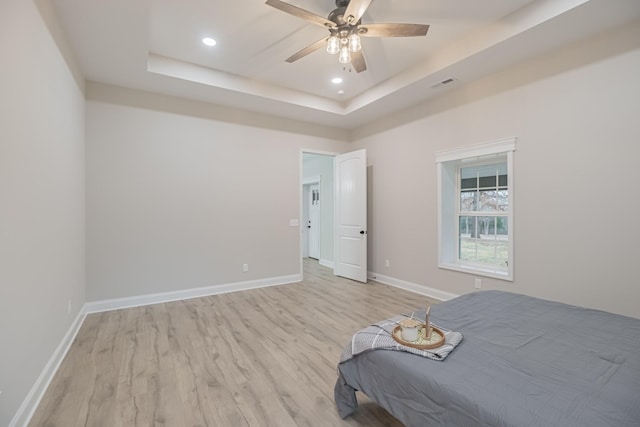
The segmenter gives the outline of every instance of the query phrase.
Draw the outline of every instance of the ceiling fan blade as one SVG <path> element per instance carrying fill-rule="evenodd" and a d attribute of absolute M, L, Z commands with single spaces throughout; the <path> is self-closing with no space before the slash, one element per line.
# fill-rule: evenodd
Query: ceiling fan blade
<path fill-rule="evenodd" d="M 347 23 L 351 24 L 355 24 L 360 20 L 362 16 L 373 0 L 351 0 L 348 5 L 345 11 L 344 15 L 344 19 Z"/>
<path fill-rule="evenodd" d="M 287 13 L 317 25 L 327 28 L 333 28 L 337 25 L 333 22 L 320 16 L 306 10 L 282 1 L 278 0 L 267 0 L 265 3 L 270 6 Z"/>
<path fill-rule="evenodd" d="M 380 24 L 368 24 L 359 26 L 359 35 L 362 37 L 403 37 L 426 36 L 430 25 L 398 23 L 382 23 Z"/>
<path fill-rule="evenodd" d="M 326 42 L 327 38 L 324 38 L 304 48 L 293 55 L 286 60 L 286 62 L 292 63 L 325 46 L 326 46 Z"/>
<path fill-rule="evenodd" d="M 351 64 L 357 73 L 364 72 L 367 68 L 366 63 L 364 58 L 362 50 L 357 51 L 351 54 Z"/>

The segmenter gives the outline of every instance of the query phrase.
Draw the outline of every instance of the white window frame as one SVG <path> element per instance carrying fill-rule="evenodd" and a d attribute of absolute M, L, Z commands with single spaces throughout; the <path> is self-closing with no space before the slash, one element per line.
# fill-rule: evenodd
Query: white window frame
<path fill-rule="evenodd" d="M 510 281 L 514 281 L 514 202 L 514 193 L 513 154 L 515 150 L 516 138 L 511 137 L 487 143 L 443 151 L 436 153 L 438 197 L 438 266 L 441 268 Z M 458 187 L 458 176 L 460 167 L 484 162 L 491 163 L 491 160 L 503 162 L 505 155 L 507 164 L 508 212 L 508 249 L 509 253 L 507 269 L 462 262 L 458 258 L 458 206 L 459 202 Z"/>

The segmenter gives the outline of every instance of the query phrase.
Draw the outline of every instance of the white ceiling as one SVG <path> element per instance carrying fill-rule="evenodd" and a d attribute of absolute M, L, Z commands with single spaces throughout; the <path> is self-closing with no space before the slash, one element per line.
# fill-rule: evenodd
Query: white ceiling
<path fill-rule="evenodd" d="M 362 43 L 368 69 L 362 73 L 351 72 L 323 50 L 317 51 L 292 64 L 283 61 L 295 52 L 327 35 L 326 30 L 266 5 L 262 0 L 52 0 L 55 12 L 86 80 L 182 97 L 344 129 L 355 129 L 391 113 L 424 101 L 447 90 L 559 46 L 640 18 L 640 0 L 374 0 L 362 19 L 363 23 L 407 22 L 431 25 L 427 36 L 407 38 L 363 38 Z M 335 8 L 334 0 L 287 0 L 292 4 L 324 17 Z M 200 42 L 206 36 L 217 39 L 217 47 L 206 47 Z M 339 86 L 330 82 L 333 77 L 342 77 L 344 81 Z M 454 82 L 445 86 L 437 83 L 452 77 Z"/>

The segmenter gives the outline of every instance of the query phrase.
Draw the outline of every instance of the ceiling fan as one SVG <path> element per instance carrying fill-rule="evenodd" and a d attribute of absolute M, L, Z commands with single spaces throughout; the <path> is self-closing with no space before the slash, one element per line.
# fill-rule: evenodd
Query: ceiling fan
<path fill-rule="evenodd" d="M 336 8 L 326 18 L 280 0 L 267 0 L 266 4 L 287 13 L 328 29 L 330 35 L 304 48 L 288 58 L 286 62 L 292 63 L 325 46 L 328 53 L 333 54 L 339 54 L 338 58 L 341 63 L 346 64 L 350 62 L 355 70 L 359 73 L 368 69 L 361 48 L 360 37 L 403 37 L 426 36 L 430 25 L 402 23 L 381 23 L 361 24 L 361 18 L 373 0 L 335 0 Z"/>

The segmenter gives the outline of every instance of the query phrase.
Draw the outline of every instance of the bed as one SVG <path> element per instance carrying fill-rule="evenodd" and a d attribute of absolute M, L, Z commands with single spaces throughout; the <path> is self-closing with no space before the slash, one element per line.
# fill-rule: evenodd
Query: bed
<path fill-rule="evenodd" d="M 407 426 L 544 426 L 581 427 L 640 426 L 640 320 L 632 318 L 501 291 L 479 291 L 431 306 L 431 319 L 434 324 L 462 333 L 464 338 L 444 360 L 436 361 L 401 351 L 375 350 L 364 352 L 338 365 L 338 377 L 335 387 L 336 407 L 341 417 L 346 418 L 357 409 L 356 390 L 361 391 Z"/>

